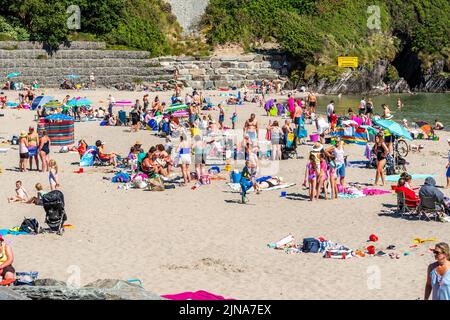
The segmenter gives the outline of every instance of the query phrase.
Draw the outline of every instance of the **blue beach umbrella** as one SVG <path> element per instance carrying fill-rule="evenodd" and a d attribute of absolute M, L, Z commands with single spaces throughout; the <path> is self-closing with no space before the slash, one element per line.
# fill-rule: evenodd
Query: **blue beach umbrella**
<path fill-rule="evenodd" d="M 5 77 L 8 79 L 21 75 L 21 73 L 19 72 L 14 72 L 9 74 Z"/>
<path fill-rule="evenodd" d="M 45 120 L 49 120 L 64 121 L 71 121 L 75 120 L 73 118 L 63 114 L 56 114 L 52 115 L 45 117 Z"/>
<path fill-rule="evenodd" d="M 382 119 L 376 120 L 377 119 L 373 120 L 374 124 L 384 129 L 389 131 L 392 135 L 403 137 L 408 140 L 413 140 L 410 133 L 409 134 L 408 130 L 398 123 L 391 120 L 386 120 Z"/>

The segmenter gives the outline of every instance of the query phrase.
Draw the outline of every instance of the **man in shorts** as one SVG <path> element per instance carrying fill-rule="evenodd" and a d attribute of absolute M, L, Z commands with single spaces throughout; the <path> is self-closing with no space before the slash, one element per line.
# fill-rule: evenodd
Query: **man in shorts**
<path fill-rule="evenodd" d="M 311 113 L 315 113 L 315 109 L 317 105 L 317 99 L 313 92 L 310 92 L 307 99 L 309 107 L 309 112 Z"/>

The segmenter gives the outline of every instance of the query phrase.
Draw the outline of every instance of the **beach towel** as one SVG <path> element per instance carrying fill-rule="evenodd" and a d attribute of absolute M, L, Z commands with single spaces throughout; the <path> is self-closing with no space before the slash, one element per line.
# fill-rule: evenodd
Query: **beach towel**
<path fill-rule="evenodd" d="M 293 183 L 290 183 L 288 184 L 284 184 L 280 185 L 265 189 L 261 189 L 261 191 L 270 191 L 282 189 L 291 187 L 297 184 Z M 238 183 L 227 183 L 227 185 L 231 188 L 233 193 L 240 193 L 241 191 L 241 185 Z M 247 193 L 255 191 L 253 187 L 251 187 L 251 188 L 247 190 Z"/>
<path fill-rule="evenodd" d="M 13 229 L 0 229 L 0 235 L 4 236 L 7 235 L 28 235 L 29 233 L 21 231 L 13 231 L 14 227 Z"/>
<path fill-rule="evenodd" d="M 161 297 L 172 300 L 235 300 L 237 299 L 230 298 L 226 298 L 222 296 L 211 293 L 208 292 L 203 290 L 198 290 L 200 291 L 192 292 L 184 292 L 176 294 L 173 294 L 161 295 Z"/>
<path fill-rule="evenodd" d="M 122 182 L 126 182 L 124 183 L 130 182 L 131 178 L 129 174 L 122 172 L 118 172 L 111 180 L 111 182 L 115 183 Z"/>
<path fill-rule="evenodd" d="M 428 177 L 432 177 L 437 176 L 434 174 L 412 174 L 412 179 L 425 179 Z M 400 175 L 390 175 L 385 177 L 385 180 L 391 182 L 398 182 L 399 178 L 400 180 Z M 369 180 L 374 181 L 374 177 Z"/>
<path fill-rule="evenodd" d="M 350 161 L 347 165 L 348 167 L 355 168 L 366 168 L 368 161 Z"/>
<path fill-rule="evenodd" d="M 379 189 L 367 188 L 363 188 L 365 189 L 362 189 L 363 194 L 368 196 L 377 195 L 389 194 L 392 192 L 388 191 Z"/>
<path fill-rule="evenodd" d="M 94 164 L 96 150 L 92 149 L 90 149 L 86 151 L 80 160 L 80 167 L 86 167 L 93 166 Z"/>
<path fill-rule="evenodd" d="M 350 194 L 338 193 L 338 197 L 340 198 L 347 199 L 354 199 L 364 197 L 366 196 L 362 194 Z"/>

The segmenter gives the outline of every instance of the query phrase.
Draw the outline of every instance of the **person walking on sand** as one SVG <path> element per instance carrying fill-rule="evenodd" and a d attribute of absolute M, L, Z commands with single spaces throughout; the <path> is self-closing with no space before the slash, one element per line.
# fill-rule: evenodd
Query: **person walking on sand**
<path fill-rule="evenodd" d="M 441 242 L 436 245 L 433 251 L 434 256 L 436 261 L 428 266 L 427 273 L 427 279 L 426 283 L 424 296 L 424 300 L 429 300 L 430 295 L 432 295 L 432 300 L 450 300 L 450 272 L 448 272 L 450 268 L 450 255 L 449 244 Z"/>
<path fill-rule="evenodd" d="M 225 118 L 225 112 L 223 107 L 222 104 L 218 104 L 219 112 L 219 129 L 222 130 L 224 129 L 223 123 Z"/>
<path fill-rule="evenodd" d="M 311 113 L 315 113 L 315 111 L 317 104 L 317 99 L 313 92 L 310 92 L 308 95 L 307 99 L 308 105 L 308 111 L 311 115 Z"/>
<path fill-rule="evenodd" d="M 184 181 L 184 184 L 190 183 L 191 181 L 189 169 L 189 165 L 191 164 L 191 144 L 186 140 L 185 136 L 181 135 L 180 138 L 180 144 L 179 144 L 177 152 L 179 156 L 179 162 L 181 166 L 182 173 Z"/>

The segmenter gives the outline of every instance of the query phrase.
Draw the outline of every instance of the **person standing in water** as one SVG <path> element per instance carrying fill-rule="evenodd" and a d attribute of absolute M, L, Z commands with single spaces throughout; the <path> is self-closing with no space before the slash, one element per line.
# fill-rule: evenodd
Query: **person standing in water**
<path fill-rule="evenodd" d="M 400 109 L 401 109 L 403 105 L 401 100 L 399 97 L 397 100 L 397 108 Z"/>

